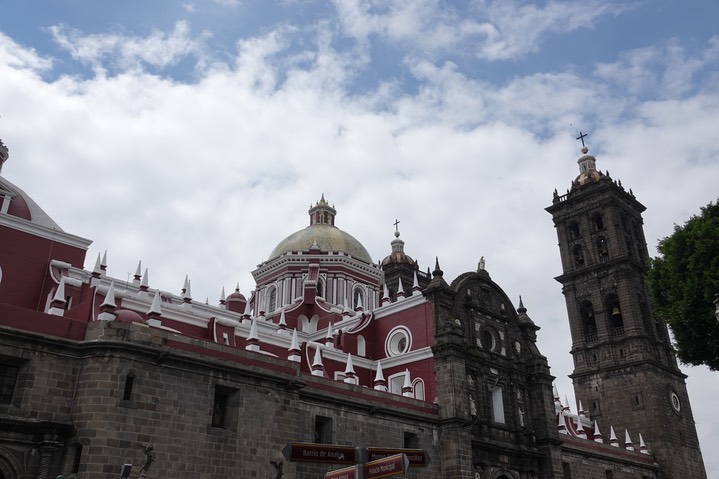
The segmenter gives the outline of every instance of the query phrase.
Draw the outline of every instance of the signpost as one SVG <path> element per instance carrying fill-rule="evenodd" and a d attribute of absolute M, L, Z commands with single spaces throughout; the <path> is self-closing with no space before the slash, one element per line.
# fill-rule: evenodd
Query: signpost
<path fill-rule="evenodd" d="M 404 474 L 409 467 L 426 467 L 430 461 L 429 455 L 422 449 L 358 448 L 351 446 L 305 443 L 288 443 L 282 450 L 284 457 L 289 461 L 334 464 L 351 464 L 351 466 L 325 473 L 324 479 L 376 479 Z"/>
<path fill-rule="evenodd" d="M 367 450 L 367 460 L 372 461 L 380 459 L 397 454 L 405 454 L 409 461 L 409 467 L 424 467 L 428 466 L 430 462 L 430 458 L 426 451 L 419 449 L 399 449 L 385 448 L 369 447 Z"/>
<path fill-rule="evenodd" d="M 283 449 L 282 453 L 287 460 L 294 462 L 309 462 L 335 464 L 356 464 L 360 462 L 357 448 L 350 446 L 304 443 L 288 443 Z"/>

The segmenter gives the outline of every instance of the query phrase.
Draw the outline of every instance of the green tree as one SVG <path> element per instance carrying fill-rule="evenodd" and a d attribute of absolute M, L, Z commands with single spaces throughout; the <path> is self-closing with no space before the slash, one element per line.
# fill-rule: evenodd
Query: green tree
<path fill-rule="evenodd" d="M 719 370 L 719 322 L 716 316 L 715 298 L 719 290 L 719 201 L 701 208 L 701 214 L 693 216 L 682 226 L 675 225 L 673 233 L 658 242 L 658 249 L 661 256 L 653 259 L 648 276 L 648 283 L 655 313 L 669 324 L 675 339 L 678 358 L 684 363 L 695 365 L 703 364 L 714 370 Z"/>

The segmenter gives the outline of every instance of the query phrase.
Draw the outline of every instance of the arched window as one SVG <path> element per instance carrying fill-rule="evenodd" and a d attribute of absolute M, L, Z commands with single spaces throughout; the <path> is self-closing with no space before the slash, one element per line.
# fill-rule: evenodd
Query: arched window
<path fill-rule="evenodd" d="M 605 304 L 606 310 L 609 316 L 609 320 L 610 334 L 613 336 L 624 334 L 624 325 L 621 307 L 618 296 L 613 293 L 608 295 L 605 300 Z"/>
<path fill-rule="evenodd" d="M 578 244 L 574 246 L 573 250 L 573 254 L 575 262 L 576 267 L 583 267 L 585 263 L 584 254 L 581 245 Z"/>
<path fill-rule="evenodd" d="M 604 229 L 604 224 L 602 215 L 598 212 L 596 212 L 591 215 L 591 223 L 594 231 L 599 231 Z"/>
<path fill-rule="evenodd" d="M 414 395 L 415 399 L 421 400 L 425 400 L 425 388 L 424 383 L 422 379 L 417 378 L 412 383 Z"/>
<path fill-rule="evenodd" d="M 569 239 L 570 241 L 574 240 L 579 239 L 580 236 L 578 223 L 575 221 L 571 221 L 568 225 L 568 233 Z"/>
<path fill-rule="evenodd" d="M 597 339 L 597 330 L 596 321 L 593 309 L 593 304 L 589 301 L 585 301 L 581 303 L 579 311 L 584 334 L 587 341 L 592 341 Z"/>
<path fill-rule="evenodd" d="M 324 297 L 324 280 L 323 282 L 322 278 L 319 278 L 317 282 L 317 296 L 320 297 Z"/>
<path fill-rule="evenodd" d="M 277 307 L 277 287 L 272 286 L 268 289 L 267 304 L 267 312 L 269 313 L 275 311 Z"/>
<path fill-rule="evenodd" d="M 357 355 L 361 356 L 365 356 L 366 354 L 366 341 L 364 337 L 358 334 L 357 339 Z"/>

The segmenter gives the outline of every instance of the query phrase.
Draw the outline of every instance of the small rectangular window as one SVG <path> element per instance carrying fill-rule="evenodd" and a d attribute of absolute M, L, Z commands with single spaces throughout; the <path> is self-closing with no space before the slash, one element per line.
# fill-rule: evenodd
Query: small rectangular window
<path fill-rule="evenodd" d="M 563 479 L 571 479 L 572 477 L 571 471 L 571 467 L 569 463 L 564 462 L 562 463 L 563 473 Z"/>
<path fill-rule="evenodd" d="M 123 400 L 130 400 L 132 396 L 132 392 L 134 383 L 134 376 L 130 375 L 127 375 L 125 381 L 124 389 L 123 394 Z"/>
<path fill-rule="evenodd" d="M 492 413 L 492 417 L 493 421 L 498 423 L 505 424 L 505 418 L 503 401 L 502 388 L 500 387 L 494 387 L 490 389 L 491 397 Z"/>
<path fill-rule="evenodd" d="M 229 401 L 230 397 L 230 390 L 220 385 L 216 385 L 214 393 L 212 414 L 211 427 L 226 428 L 228 424 Z"/>
<path fill-rule="evenodd" d="M 0 404 L 11 404 L 15 390 L 19 370 L 18 366 L 4 364 L 0 364 Z"/>
<path fill-rule="evenodd" d="M 327 417 L 321 416 L 315 416 L 315 429 L 314 433 L 315 437 L 314 443 L 331 444 L 332 442 L 332 419 Z"/>
<path fill-rule="evenodd" d="M 72 469 L 72 473 L 77 473 L 79 472 L 82 455 L 83 448 L 82 444 L 76 443 L 74 446 L 73 462 Z"/>
<path fill-rule="evenodd" d="M 404 432 L 404 443 L 403 447 L 406 449 L 419 449 L 419 438 L 417 434 L 408 432 Z"/>

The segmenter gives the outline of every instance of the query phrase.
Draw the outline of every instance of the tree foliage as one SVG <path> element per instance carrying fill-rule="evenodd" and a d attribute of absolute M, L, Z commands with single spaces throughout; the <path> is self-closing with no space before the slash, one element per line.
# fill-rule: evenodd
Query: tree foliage
<path fill-rule="evenodd" d="M 706 364 L 711 370 L 719 370 L 719 322 L 716 316 L 715 298 L 719 291 L 719 201 L 701 208 L 701 214 L 693 216 L 682 226 L 676 225 L 672 234 L 659 241 L 658 250 L 661 256 L 653 259 L 648 276 L 648 282 L 655 313 L 669 324 L 676 342 L 677 355 L 683 363 L 695 365 Z"/>

